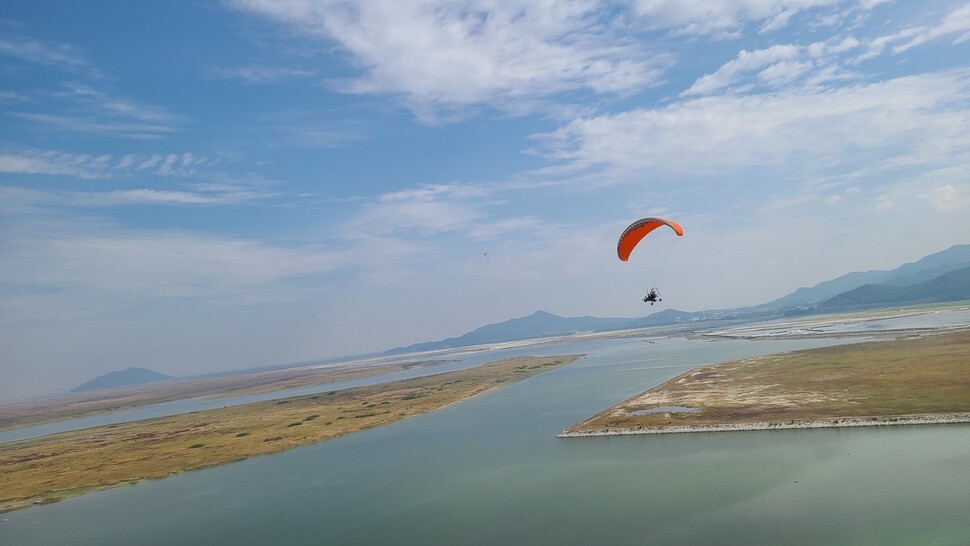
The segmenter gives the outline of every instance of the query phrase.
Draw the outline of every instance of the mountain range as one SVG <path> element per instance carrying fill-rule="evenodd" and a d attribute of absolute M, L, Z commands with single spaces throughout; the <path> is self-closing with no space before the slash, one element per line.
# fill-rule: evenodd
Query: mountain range
<path fill-rule="evenodd" d="M 506 342 L 587 332 L 613 331 L 692 322 L 705 319 L 744 318 L 751 320 L 774 318 L 786 314 L 841 311 L 855 309 L 954 301 L 970 300 L 970 244 L 954 246 L 891 270 L 878 270 L 850 273 L 814 286 L 800 288 L 785 296 L 764 304 L 745 308 L 708 311 L 704 313 L 692 313 L 670 309 L 639 318 L 562 317 L 540 310 L 531 315 L 481 327 L 463 335 L 438 341 L 420 343 L 388 350 L 385 355 L 447 349 L 475 345 Z"/>
<path fill-rule="evenodd" d="M 954 245 L 943 251 L 929 255 L 915 262 L 906 264 L 891 270 L 876 270 L 849 273 L 832 280 L 822 282 L 812 287 L 799 288 L 790 294 L 757 307 L 780 309 L 815 305 L 867 284 L 875 284 L 895 286 L 906 286 L 930 280 L 957 269 L 970 267 L 970 244 Z"/>

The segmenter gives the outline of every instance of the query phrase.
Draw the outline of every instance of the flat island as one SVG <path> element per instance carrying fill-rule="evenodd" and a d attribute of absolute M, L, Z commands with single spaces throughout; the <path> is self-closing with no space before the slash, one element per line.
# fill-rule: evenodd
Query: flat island
<path fill-rule="evenodd" d="M 582 355 L 514 358 L 468 369 L 362 387 L 191 413 L 57 434 L 40 438 L 0 444 L 0 512 L 51 502 L 92 491 L 245 459 L 324 440 L 429 412 L 527 377 L 568 364 Z"/>
<path fill-rule="evenodd" d="M 564 438 L 589 436 L 714 431 L 970 422 L 970 329 L 953 332 L 887 341 L 877 341 L 739 360 L 692 370 L 610 408 L 564 430 L 559 436 Z"/>

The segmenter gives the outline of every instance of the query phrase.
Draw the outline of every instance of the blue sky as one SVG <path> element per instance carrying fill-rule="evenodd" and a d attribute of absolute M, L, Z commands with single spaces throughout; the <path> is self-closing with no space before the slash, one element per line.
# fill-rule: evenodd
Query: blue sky
<path fill-rule="evenodd" d="M 850 271 L 891 268 L 970 239 L 970 2 L 860 0 L 388 1 L 238 0 L 191 2 L 55 2 L 6 0 L 0 9 L 0 400 L 62 391 L 101 373 L 136 365 L 181 375 L 363 353 L 462 334 L 476 327 L 544 309 L 565 316 L 641 316 L 653 311 L 638 300 L 649 286 L 659 286 L 666 306 L 686 310 L 759 304 Z M 659 232 L 625 264 L 615 258 L 616 237 L 635 218 L 664 215 L 684 225 L 685 237 Z"/>

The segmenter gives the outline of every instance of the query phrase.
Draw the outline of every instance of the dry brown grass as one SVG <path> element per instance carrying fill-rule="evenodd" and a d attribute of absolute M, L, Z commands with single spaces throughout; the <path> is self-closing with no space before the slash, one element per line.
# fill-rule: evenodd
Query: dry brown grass
<path fill-rule="evenodd" d="M 441 364 L 448 361 L 414 361 L 399 364 L 379 365 L 338 365 L 314 367 L 303 367 L 238 373 L 222 376 L 150 384 L 120 389 L 101 390 L 87 393 L 71 394 L 42 399 L 0 404 L 0 430 L 23 427 L 61 420 L 119 411 L 147 405 L 199 396 L 237 396 L 363 378 L 396 372 L 416 367 L 423 367 Z"/>
<path fill-rule="evenodd" d="M 322 394 L 244 405 L 90 429 L 0 445 L 0 512 L 19 508 L 103 488 L 244 459 L 336 437 L 435 410 L 511 382 L 570 363 L 579 356 L 525 357 L 511 359 L 469 369 Z"/>
<path fill-rule="evenodd" d="M 882 417 L 970 412 L 970 330 L 921 338 L 864 343 L 735 361 L 693 370 L 621 403 L 569 428 L 566 433 L 685 426 L 729 425 L 741 423 L 784 423 L 854 417 Z M 658 413 L 632 416 L 631 412 L 664 406 L 678 406 L 701 409 L 696 413 Z"/>

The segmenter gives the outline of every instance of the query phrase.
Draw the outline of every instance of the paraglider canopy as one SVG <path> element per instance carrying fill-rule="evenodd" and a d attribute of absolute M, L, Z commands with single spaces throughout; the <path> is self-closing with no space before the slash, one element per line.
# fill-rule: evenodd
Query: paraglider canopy
<path fill-rule="evenodd" d="M 617 253 L 620 260 L 624 261 L 628 261 L 630 255 L 639 242 L 648 234 L 659 227 L 666 225 L 670 227 L 679 236 L 683 236 L 683 229 L 678 223 L 658 217 L 648 217 L 636 221 L 626 228 L 620 237 L 617 246 Z"/>

